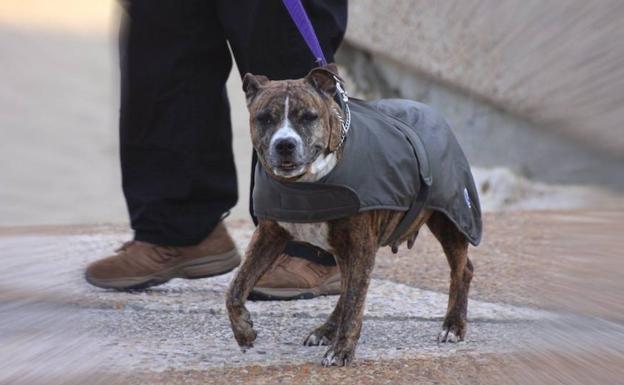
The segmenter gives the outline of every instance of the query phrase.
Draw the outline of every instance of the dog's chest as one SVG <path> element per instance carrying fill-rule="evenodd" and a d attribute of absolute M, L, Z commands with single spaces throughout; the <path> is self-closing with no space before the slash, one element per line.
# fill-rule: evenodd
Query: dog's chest
<path fill-rule="evenodd" d="M 331 247 L 329 243 L 329 225 L 325 222 L 305 223 L 277 222 L 283 228 L 297 241 L 308 242 L 327 251 L 331 252 Z"/>

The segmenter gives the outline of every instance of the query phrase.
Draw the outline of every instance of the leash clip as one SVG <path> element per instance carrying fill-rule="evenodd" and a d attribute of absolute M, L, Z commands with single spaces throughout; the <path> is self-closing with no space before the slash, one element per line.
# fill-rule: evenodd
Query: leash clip
<path fill-rule="evenodd" d="M 334 80 L 336 81 L 336 88 L 343 102 L 347 103 L 349 99 L 347 93 L 344 89 L 341 81 L 338 77 L 334 76 Z"/>

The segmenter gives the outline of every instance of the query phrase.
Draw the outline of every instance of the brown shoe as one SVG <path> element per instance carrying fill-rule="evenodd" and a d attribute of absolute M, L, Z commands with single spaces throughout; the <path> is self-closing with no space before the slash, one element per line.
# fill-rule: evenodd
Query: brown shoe
<path fill-rule="evenodd" d="M 88 266 L 85 273 L 86 280 L 92 285 L 103 288 L 111 288 L 121 290 L 137 290 L 164 283 L 173 278 L 186 278 L 190 279 L 203 278 L 226 273 L 237 267 L 241 260 L 235 246 L 224 225 L 220 222 L 209 236 L 197 245 L 185 247 L 166 247 L 140 241 L 130 241 L 117 250 L 116 254 L 97 261 Z"/>
<path fill-rule="evenodd" d="M 339 294 L 341 287 L 340 269 L 335 265 L 331 266 L 323 265 L 298 257 L 281 254 L 270 270 L 262 276 L 249 296 L 249 300 L 255 301 L 264 300 L 279 300 L 310 299 L 318 296 Z"/>

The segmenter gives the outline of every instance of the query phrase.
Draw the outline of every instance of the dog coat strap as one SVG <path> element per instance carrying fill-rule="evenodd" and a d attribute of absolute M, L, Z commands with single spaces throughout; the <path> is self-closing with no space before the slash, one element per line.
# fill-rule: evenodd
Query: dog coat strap
<path fill-rule="evenodd" d="M 422 210 L 425 206 L 428 198 L 429 192 L 429 187 L 426 183 L 422 183 L 418 195 L 407 212 L 405 214 L 388 239 L 387 244 L 392 244 L 402 236 L 408 229 L 413 223 Z"/>
<path fill-rule="evenodd" d="M 253 202 L 254 214 L 260 218 L 278 221 L 307 223 L 331 220 L 351 216 L 358 213 L 360 206 L 360 202 L 356 193 L 346 186 L 314 183 L 282 183 L 270 177 L 263 168 L 258 165 L 255 171 L 255 184 L 253 192 Z"/>

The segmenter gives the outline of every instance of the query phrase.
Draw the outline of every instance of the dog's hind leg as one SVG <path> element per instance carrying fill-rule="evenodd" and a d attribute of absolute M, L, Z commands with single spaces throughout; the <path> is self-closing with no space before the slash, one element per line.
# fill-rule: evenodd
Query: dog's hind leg
<path fill-rule="evenodd" d="M 253 324 L 249 313 L 245 306 L 246 299 L 260 277 L 268 270 L 279 254 L 283 251 L 287 241 L 291 238 L 287 232 L 274 222 L 266 221 L 261 221 L 254 233 L 247 250 L 245 259 L 236 276 L 231 283 L 227 294 L 226 307 L 234 335 L 240 347 L 244 349 L 252 347 L 257 334 L 253 329 Z"/>
<path fill-rule="evenodd" d="M 450 279 L 449 297 L 447 311 L 443 324 L 443 328 L 438 337 L 438 342 L 457 342 L 463 340 L 465 336 L 467 324 L 467 315 L 468 295 L 470 284 L 473 274 L 473 266 L 467 255 L 468 245 L 467 239 L 445 215 L 436 211 L 427 222 L 428 227 L 441 244 L 445 254 L 451 270 Z"/>

